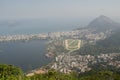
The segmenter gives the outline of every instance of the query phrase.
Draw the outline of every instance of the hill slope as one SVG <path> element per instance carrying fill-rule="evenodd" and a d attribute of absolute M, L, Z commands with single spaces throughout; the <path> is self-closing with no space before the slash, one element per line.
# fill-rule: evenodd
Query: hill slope
<path fill-rule="evenodd" d="M 78 54 L 93 54 L 94 55 L 104 53 L 120 53 L 120 34 L 119 36 L 120 32 L 118 31 L 116 32 L 109 37 L 103 40 L 97 41 L 95 45 L 91 45 L 87 44 L 82 47 L 78 52 L 80 53 Z"/>
<path fill-rule="evenodd" d="M 120 28 L 120 24 L 116 22 L 115 22 L 109 18 L 103 15 L 102 15 L 98 17 L 92 21 L 88 24 L 87 28 L 92 29 L 98 31 L 102 31 L 111 30 L 109 29 L 114 30 L 115 30 L 119 28 Z"/>
<path fill-rule="evenodd" d="M 87 44 L 80 49 L 79 52 L 81 54 L 94 54 L 109 53 L 115 53 L 113 52 L 118 53 L 120 53 L 120 34 L 119 36 L 120 32 L 120 24 L 115 22 L 109 18 L 105 16 L 102 15 L 98 17 L 90 23 L 87 27 L 88 29 L 92 29 L 96 31 L 97 32 L 103 32 L 107 30 L 112 30 L 113 32 L 114 33 L 109 36 L 111 37 L 107 37 L 107 38 L 103 40 L 97 41 L 95 45 L 91 45 Z"/>

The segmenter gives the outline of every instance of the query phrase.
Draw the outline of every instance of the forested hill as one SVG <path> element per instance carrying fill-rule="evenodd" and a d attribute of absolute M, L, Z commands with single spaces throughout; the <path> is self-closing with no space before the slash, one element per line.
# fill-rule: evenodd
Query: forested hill
<path fill-rule="evenodd" d="M 120 29 L 117 31 L 109 37 L 103 40 L 98 41 L 97 44 L 98 45 L 105 47 L 120 47 Z"/>
<path fill-rule="evenodd" d="M 85 45 L 81 48 L 80 49 L 78 52 L 80 54 L 92 54 L 94 55 L 104 53 L 115 53 L 113 52 L 118 53 L 120 52 L 120 24 L 114 21 L 108 17 L 107 17 L 103 15 L 102 15 L 98 17 L 89 23 L 89 25 L 85 28 L 89 30 L 89 29 L 94 30 L 97 32 L 103 32 L 109 30 L 113 31 L 112 32 L 112 34 L 110 36 L 103 40 L 97 41 L 95 45 L 91 45 L 87 44 Z"/>
<path fill-rule="evenodd" d="M 82 47 L 78 52 L 80 54 L 93 54 L 94 55 L 104 53 L 120 53 L 120 29 L 115 32 L 113 33 L 115 34 L 113 34 L 109 37 L 103 40 L 97 41 L 95 45 L 93 45 L 87 44 Z"/>

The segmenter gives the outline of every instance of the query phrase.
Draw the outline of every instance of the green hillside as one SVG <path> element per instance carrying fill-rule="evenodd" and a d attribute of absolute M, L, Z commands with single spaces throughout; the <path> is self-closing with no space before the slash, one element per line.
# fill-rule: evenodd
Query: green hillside
<path fill-rule="evenodd" d="M 81 48 L 78 52 L 80 54 L 93 54 L 94 55 L 104 53 L 119 53 L 120 51 L 120 34 L 119 30 L 113 34 L 109 37 L 103 40 L 97 41 L 95 45 L 88 45 L 88 44 Z"/>

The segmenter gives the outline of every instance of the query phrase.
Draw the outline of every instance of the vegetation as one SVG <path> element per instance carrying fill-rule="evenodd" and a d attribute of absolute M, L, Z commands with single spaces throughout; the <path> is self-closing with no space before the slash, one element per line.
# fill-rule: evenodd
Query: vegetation
<path fill-rule="evenodd" d="M 28 77 L 32 80 L 77 80 L 78 76 L 77 78 L 76 73 L 66 74 L 58 72 L 54 70 L 49 70 L 51 71 L 47 71 L 49 72 L 45 74 L 37 74 L 31 77 Z"/>
<path fill-rule="evenodd" d="M 16 67 L 12 65 L 7 65 L 4 64 L 0 65 L 0 80 L 22 80 L 23 78 L 23 73 L 21 69 Z"/>
<path fill-rule="evenodd" d="M 120 80 L 120 76 L 119 72 L 120 74 L 119 70 L 116 70 L 114 71 L 108 68 L 109 69 L 105 69 L 105 68 L 101 70 L 99 68 L 98 70 L 96 69 L 92 70 L 88 72 L 77 74 L 79 73 L 73 72 L 69 74 L 66 74 L 58 72 L 54 70 L 49 70 L 47 73 L 43 74 L 35 74 L 35 75 L 30 77 L 26 77 L 23 72 L 19 68 L 12 65 L 6 65 L 2 64 L 4 65 L 0 65 L 0 80 Z"/>
<path fill-rule="evenodd" d="M 110 47 L 106 47 L 98 45 L 85 45 L 85 46 L 81 48 L 78 52 L 80 53 L 78 54 L 88 54 L 95 55 L 103 53 L 105 54 L 108 53 L 119 53 L 120 51 L 120 47 L 110 46 L 112 47 L 108 46 Z"/>
<path fill-rule="evenodd" d="M 82 74 L 80 78 L 78 79 L 81 80 L 120 80 L 120 74 L 118 73 L 106 70 L 102 71 L 92 71 Z"/>
<path fill-rule="evenodd" d="M 86 44 L 85 46 L 81 47 L 79 51 L 77 51 L 81 54 L 93 54 L 94 55 L 104 53 L 104 54 L 107 53 L 120 53 L 120 34 L 119 36 L 120 32 L 115 32 L 114 34 L 104 40 L 97 41 L 95 45 L 90 45 Z"/>

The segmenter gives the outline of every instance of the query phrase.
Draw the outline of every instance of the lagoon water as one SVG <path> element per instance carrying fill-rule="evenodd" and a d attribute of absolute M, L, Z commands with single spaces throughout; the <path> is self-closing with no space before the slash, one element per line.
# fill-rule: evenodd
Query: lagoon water
<path fill-rule="evenodd" d="M 32 41 L 23 42 L 19 41 L 13 42 L 0 42 L 0 63 L 7 64 L 12 64 L 20 67 L 25 71 L 26 71 L 40 67 L 45 65 L 52 61 L 44 56 L 46 52 L 46 40 L 30 40 Z M 78 28 L 76 21 L 70 21 L 72 22 L 67 21 L 63 21 L 47 20 L 21 20 L 17 21 L 11 20 L 13 21 L 0 21 L 0 35 L 7 35 L 24 34 L 29 34 L 40 33 L 44 33 L 60 31 L 64 31 L 71 30 L 77 28 Z M 79 21 L 78 22 L 79 24 Z"/>
<path fill-rule="evenodd" d="M 46 65 L 53 60 L 45 57 L 47 40 L 29 40 L 31 41 L 24 42 L 20 41 L 12 42 L 4 42 L 0 43 L 0 63 L 3 64 L 13 64 L 13 65 L 21 67 L 24 71 L 28 71 L 33 69 L 38 68 L 42 66 Z"/>

